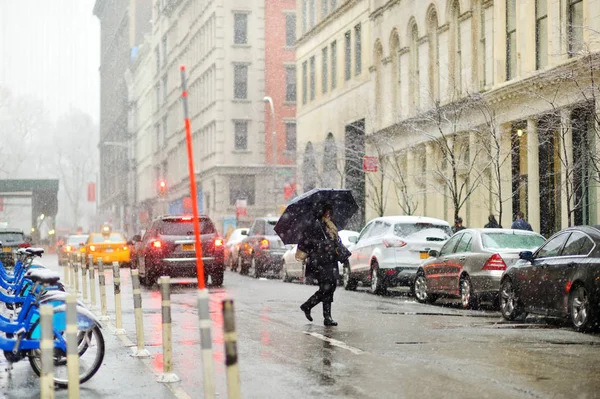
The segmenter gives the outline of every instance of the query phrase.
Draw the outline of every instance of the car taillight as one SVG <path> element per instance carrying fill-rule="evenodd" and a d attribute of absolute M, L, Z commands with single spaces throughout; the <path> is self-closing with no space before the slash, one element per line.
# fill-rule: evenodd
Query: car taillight
<path fill-rule="evenodd" d="M 403 241 L 398 239 L 384 239 L 382 241 L 385 247 L 388 248 L 392 247 L 397 248 L 403 247 L 407 245 L 406 242 Z"/>
<path fill-rule="evenodd" d="M 483 270 L 506 270 L 507 267 L 503 259 L 500 255 L 501 254 L 494 254 L 487 260 L 483 268 Z"/>
<path fill-rule="evenodd" d="M 95 249 L 96 249 L 94 245 L 90 245 L 90 247 L 89 247 L 91 252 L 95 251 Z"/>
<path fill-rule="evenodd" d="M 29 248 L 30 246 L 30 244 L 28 243 L 23 243 L 19 244 L 19 247 L 22 248 Z"/>
<path fill-rule="evenodd" d="M 153 248 L 157 248 L 158 249 L 162 247 L 162 242 L 160 240 L 156 240 L 152 242 L 152 246 Z"/>
<path fill-rule="evenodd" d="M 269 249 L 270 245 L 269 240 L 267 239 L 262 239 L 260 242 L 260 249 L 266 250 L 264 249 Z"/>
<path fill-rule="evenodd" d="M 222 239 L 218 238 L 219 239 L 215 239 L 214 244 L 215 247 L 220 247 L 224 245 L 222 244 L 224 244 Z"/>

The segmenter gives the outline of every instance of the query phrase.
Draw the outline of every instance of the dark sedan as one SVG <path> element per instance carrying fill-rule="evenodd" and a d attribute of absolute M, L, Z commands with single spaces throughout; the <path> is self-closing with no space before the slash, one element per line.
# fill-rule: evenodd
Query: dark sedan
<path fill-rule="evenodd" d="M 506 271 L 501 280 L 500 297 L 501 312 L 505 319 L 510 320 L 529 313 L 569 318 L 577 331 L 586 331 L 596 326 L 600 297 L 600 226 L 580 226 L 566 229 L 554 235 L 534 253 L 526 251 L 520 253 L 520 260 L 511 268 Z"/>
<path fill-rule="evenodd" d="M 279 277 L 282 266 L 282 259 L 284 254 L 287 250 L 282 241 L 273 229 L 277 223 L 278 218 L 270 217 L 262 217 L 256 219 L 250 229 L 246 236 L 241 243 L 238 255 L 238 267 L 241 275 L 248 275 L 251 268 L 255 278 L 260 278 L 263 274 L 270 273 Z"/>

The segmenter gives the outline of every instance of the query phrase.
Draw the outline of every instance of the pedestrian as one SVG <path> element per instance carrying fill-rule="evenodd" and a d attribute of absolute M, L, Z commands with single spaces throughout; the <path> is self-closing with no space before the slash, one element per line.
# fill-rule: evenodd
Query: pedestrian
<path fill-rule="evenodd" d="M 460 216 L 455 219 L 455 223 L 453 227 L 452 226 L 452 231 L 453 233 L 457 233 L 459 231 L 466 229 L 466 227 L 462 225 L 463 221 L 462 218 Z"/>
<path fill-rule="evenodd" d="M 515 214 L 515 219 L 511 227 L 511 229 L 533 231 L 531 225 L 524 219 L 524 215 L 523 212 L 519 211 Z"/>
<path fill-rule="evenodd" d="M 333 320 L 331 314 L 331 306 L 339 275 L 337 247 L 340 242 L 337 228 L 333 221 L 333 210 L 330 204 L 324 204 L 319 206 L 315 213 L 316 221 L 314 228 L 307 229 L 303 232 L 297 248 L 296 259 L 305 263 L 307 276 L 311 274 L 317 279 L 320 288 L 304 303 L 300 307 L 309 321 L 313 321 L 310 310 L 322 301 L 324 322 L 324 326 L 337 326 L 338 323 Z"/>
<path fill-rule="evenodd" d="M 489 215 L 488 219 L 489 221 L 490 222 L 483 227 L 485 228 L 501 228 L 501 227 L 495 218 L 495 216 L 493 215 Z"/>

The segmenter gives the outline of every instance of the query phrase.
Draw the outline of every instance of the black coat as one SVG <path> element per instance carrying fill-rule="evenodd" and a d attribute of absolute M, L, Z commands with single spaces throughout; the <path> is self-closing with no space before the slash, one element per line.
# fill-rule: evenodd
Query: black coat
<path fill-rule="evenodd" d="M 315 225 L 304 231 L 298 245 L 298 249 L 308 254 L 308 258 L 306 261 L 306 275 L 320 280 L 334 278 L 339 273 L 336 249 L 337 243 L 340 241 L 338 236 L 337 242 L 325 233 L 325 226 L 319 221 L 315 221 Z"/>

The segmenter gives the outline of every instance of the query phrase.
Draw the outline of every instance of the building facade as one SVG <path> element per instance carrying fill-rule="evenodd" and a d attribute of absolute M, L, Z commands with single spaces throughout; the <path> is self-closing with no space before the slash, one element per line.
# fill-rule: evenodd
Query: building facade
<path fill-rule="evenodd" d="M 599 218 L 597 165 L 598 145 L 598 105 L 596 100 L 598 63 L 600 2 L 596 0 L 457 0 L 437 1 L 356 0 L 342 3 L 367 7 L 371 39 L 363 52 L 371 54 L 368 70 L 368 107 L 366 153 L 378 161 L 378 171 L 363 173 L 367 191 L 365 199 L 368 218 L 383 214 L 419 214 L 451 220 L 460 215 L 468 226 L 480 227 L 487 223 L 488 215 L 495 215 L 503 226 L 509 227 L 516 212 L 522 211 L 535 230 L 547 235 L 569 225 L 597 223 Z M 336 19 L 322 21 L 321 31 L 346 24 L 346 19 L 341 15 Z M 319 143 L 325 143 L 328 132 L 321 128 Z M 304 124 L 303 115 L 299 110 L 297 121 L 299 128 Z M 339 104 L 349 103 L 348 99 L 340 98 Z M 297 50 L 298 54 L 304 51 L 302 44 Z M 307 0 L 309 13 L 312 2 Z"/>
<path fill-rule="evenodd" d="M 132 201 L 128 181 L 128 177 L 131 166 L 131 157 L 128 148 L 129 139 L 128 122 L 128 92 L 125 80 L 125 73 L 137 51 L 136 46 L 142 42 L 145 34 L 150 30 L 151 6 L 146 2 L 111 0 L 96 0 L 93 13 L 100 21 L 101 30 L 100 85 L 100 140 L 98 144 L 100 155 L 99 190 L 99 213 L 104 222 L 111 222 L 116 229 L 127 230 L 130 217 L 127 210 Z"/>
<path fill-rule="evenodd" d="M 288 97 L 286 102 L 285 68 L 294 56 L 293 47 L 275 38 L 266 40 L 266 28 L 271 31 L 270 36 L 285 38 L 287 14 L 294 15 L 295 1 L 260 1 L 189 0 L 185 1 L 153 1 L 152 31 L 138 65 L 131 73 L 130 98 L 134 107 L 130 115 L 134 121 L 137 204 L 138 222 L 142 228 L 150 219 L 163 214 L 178 214 L 191 212 L 187 155 L 181 94 L 180 65 L 186 65 L 189 105 L 198 196 L 197 201 L 201 212 L 209 215 L 222 231 L 226 220 L 235 219 L 239 225 L 248 225 L 254 217 L 276 213 L 283 202 L 283 188 L 286 176 L 294 176 L 295 160 L 285 150 L 285 127 L 294 121 L 294 99 Z M 265 101 L 266 96 L 272 97 L 275 113 L 277 163 L 273 163 L 271 135 L 265 133 L 265 121 L 273 119 L 270 107 Z M 236 215 L 238 200 L 246 200 L 247 214 Z"/>

